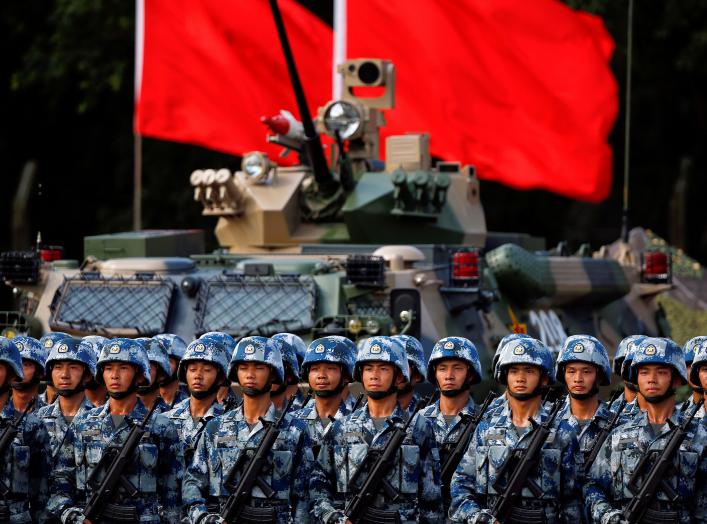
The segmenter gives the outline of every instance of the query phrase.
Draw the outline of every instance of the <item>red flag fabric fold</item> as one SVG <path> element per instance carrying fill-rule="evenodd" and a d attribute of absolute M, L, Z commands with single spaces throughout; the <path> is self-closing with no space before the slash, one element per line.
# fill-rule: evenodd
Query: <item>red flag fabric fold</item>
<path fill-rule="evenodd" d="M 433 156 L 476 164 L 481 179 L 493 180 L 521 189 L 540 188 L 578 199 L 597 203 L 607 196 L 611 187 L 612 154 L 607 139 L 617 113 L 617 86 L 608 64 L 615 45 L 598 17 L 573 10 L 556 0 L 537 0 L 530 2 L 515 0 L 432 2 L 425 0 L 350 0 L 348 10 L 348 56 L 355 57 L 375 56 L 393 60 L 397 70 L 397 107 L 388 113 L 385 134 L 397 134 L 409 131 L 429 131 Z"/>

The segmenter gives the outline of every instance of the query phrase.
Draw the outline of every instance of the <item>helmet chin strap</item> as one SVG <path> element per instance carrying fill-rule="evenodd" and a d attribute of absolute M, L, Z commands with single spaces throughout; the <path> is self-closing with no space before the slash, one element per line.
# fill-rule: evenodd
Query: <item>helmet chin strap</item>
<path fill-rule="evenodd" d="M 666 392 L 660 395 L 654 396 L 644 396 L 647 402 L 653 404 L 657 404 L 661 403 L 671 397 L 675 395 L 676 391 L 671 385 Z"/>
<path fill-rule="evenodd" d="M 285 393 L 287 388 L 289 385 L 285 382 L 281 384 L 273 391 L 271 393 L 272 396 L 277 396 L 281 395 Z"/>
<path fill-rule="evenodd" d="M 472 384 L 472 377 L 469 377 L 470 371 L 470 366 L 468 366 L 467 377 L 462 387 L 457 389 L 448 390 L 444 390 L 440 387 L 438 381 L 438 386 L 441 395 L 450 398 L 454 398 L 465 392 L 470 391 Z"/>
<path fill-rule="evenodd" d="M 138 392 L 139 388 L 137 384 L 137 376 L 135 376 L 126 391 L 115 392 L 107 391 L 109 397 L 117 400 L 121 400 L 126 398 L 132 394 Z"/>
<path fill-rule="evenodd" d="M 11 387 L 15 390 L 21 392 L 27 391 L 35 387 L 39 386 L 41 380 L 35 374 L 30 381 L 26 382 L 15 382 L 11 383 Z"/>
<path fill-rule="evenodd" d="M 539 384 L 532 392 L 528 393 L 515 393 L 509 388 L 507 391 L 510 396 L 518 400 L 523 401 L 532 399 L 538 397 L 542 395 L 545 387 Z"/>
<path fill-rule="evenodd" d="M 83 393 L 86 388 L 85 388 L 84 384 L 80 383 L 76 388 L 64 389 L 56 388 L 56 391 L 59 396 L 66 397 L 71 397 L 80 393 Z"/>
<path fill-rule="evenodd" d="M 161 387 L 166 387 L 178 380 L 177 374 L 175 371 L 175 373 L 159 382 L 158 386 Z"/>
<path fill-rule="evenodd" d="M 343 391 L 346 385 L 342 376 L 337 386 L 333 389 L 329 390 L 312 390 L 315 396 L 321 398 L 330 398 L 335 396 L 339 394 Z"/>
<path fill-rule="evenodd" d="M 585 400 L 589 399 L 593 397 L 599 393 L 599 390 L 595 382 L 589 392 L 583 393 L 573 393 L 569 390 L 569 395 L 576 400 Z"/>
<path fill-rule="evenodd" d="M 212 384 L 207 390 L 203 391 L 194 391 L 190 389 L 189 390 L 191 396 L 198 400 L 202 400 L 207 398 L 212 395 L 217 394 L 219 389 L 223 383 L 222 375 L 219 371 L 219 374 Z"/>
<path fill-rule="evenodd" d="M 137 389 L 137 393 L 140 395 L 144 395 L 152 393 L 158 390 L 160 386 L 159 382 L 155 380 L 154 382 L 147 386 L 138 386 Z"/>
<path fill-rule="evenodd" d="M 637 393 L 639 392 L 639 389 L 637 385 L 633 383 L 626 381 L 624 381 L 624 385 L 631 391 Z"/>
<path fill-rule="evenodd" d="M 268 380 L 268 381 L 263 388 L 251 388 L 243 387 L 242 391 L 245 396 L 251 397 L 258 397 L 271 392 L 272 384 L 272 380 Z M 285 387 L 286 390 L 286 384 Z"/>
<path fill-rule="evenodd" d="M 401 395 L 406 395 L 413 392 L 414 390 L 414 384 L 413 386 L 411 382 L 406 382 L 404 386 L 398 390 L 398 394 Z"/>

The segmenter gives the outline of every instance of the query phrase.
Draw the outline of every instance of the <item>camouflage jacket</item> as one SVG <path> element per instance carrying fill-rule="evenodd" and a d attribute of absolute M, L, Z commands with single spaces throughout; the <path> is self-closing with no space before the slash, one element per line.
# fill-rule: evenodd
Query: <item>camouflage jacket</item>
<path fill-rule="evenodd" d="M 454 474 L 451 484 L 451 503 L 449 515 L 454 521 L 469 522 L 487 522 L 491 514 L 489 510 L 493 505 L 499 492 L 493 487 L 499 478 L 499 472 L 512 451 L 526 448 L 531 438 L 532 429 L 519 436 L 513 423 L 511 412 L 507 403 L 505 409 L 493 420 L 484 419 L 478 425 L 465 455 Z M 578 444 L 576 435 L 566 420 L 556 419 L 553 428 L 542 449 L 540 464 L 529 477 L 544 493 L 537 500 L 527 487 L 523 488 L 521 505 L 527 502 L 540 503 L 547 524 L 562 522 L 581 522 L 581 509 L 577 480 L 577 462 Z M 533 419 L 538 423 L 544 421 L 548 414 L 548 409 L 542 409 Z"/>
<path fill-rule="evenodd" d="M 382 449 L 389 439 L 394 425 L 404 424 L 407 416 L 398 405 L 380 431 L 376 430 L 367 406 L 362 406 L 351 414 L 335 422 L 322 447 L 310 481 L 310 496 L 314 503 L 313 511 L 316 518 L 325 523 L 345 522 L 343 510 L 346 502 L 354 493 L 348 489 L 349 478 L 359 467 L 370 448 Z M 444 521 L 439 475 L 440 467 L 439 454 L 433 429 L 430 422 L 418 413 L 410 425 L 405 439 L 399 451 L 395 465 L 386 478 L 391 485 L 400 494 L 396 502 L 387 501 L 382 493 L 373 504 L 380 509 L 397 512 L 402 523 L 419 522 L 437 523 Z M 366 477 L 365 472 L 358 479 L 355 487 L 360 488 Z"/>
<path fill-rule="evenodd" d="M 577 458 L 579 469 L 579 476 L 583 477 L 584 466 L 585 460 L 591 452 L 593 445 L 602 429 L 607 426 L 612 415 L 606 402 L 600 400 L 599 406 L 592 419 L 585 426 L 581 426 L 578 420 L 572 413 L 570 407 L 570 400 L 568 396 L 558 415 L 558 420 L 564 420 L 577 436 L 579 447 L 579 452 Z M 619 424 L 623 422 L 619 417 Z"/>
<path fill-rule="evenodd" d="M 19 427 L 16 435 L 2 459 L 4 463 L 0 468 L 0 485 L 9 490 L 7 496 L 0 498 L 0 506 L 6 502 L 12 524 L 44 522 L 47 517 L 44 510 L 48 496 L 46 480 L 49 470 L 47 459 L 49 455 L 49 436 L 45 427 L 34 413 L 27 413 Z M 20 416 L 9 397 L 7 402 L 0 413 L 0 436 L 10 423 Z"/>
<path fill-rule="evenodd" d="M 333 422 L 329 424 L 325 427 L 320 418 L 316 408 L 316 402 L 313 400 L 303 408 L 292 413 L 291 418 L 296 419 L 301 421 L 306 429 L 312 445 L 314 459 L 318 456 L 319 450 L 323 442 L 324 438 L 333 427 Z M 349 414 L 350 412 L 346 404 L 342 401 L 334 417 L 335 420 L 339 420 Z"/>
<path fill-rule="evenodd" d="M 191 463 L 196 445 L 207 423 L 212 419 L 224 413 L 224 406 L 215 402 L 211 406 L 205 416 L 195 423 L 190 410 L 190 399 L 186 398 L 179 403 L 171 410 L 164 413 L 165 416 L 170 419 L 175 426 L 178 432 L 180 441 L 182 442 L 184 449 L 185 465 L 188 467 Z"/>
<path fill-rule="evenodd" d="M 98 464 L 102 456 L 110 445 L 122 446 L 132 426 L 141 422 L 147 414 L 147 409 L 138 398 L 134 409 L 116 429 L 109 409 L 110 403 L 94 409 L 75 419 L 68 431 L 59 452 L 50 485 L 51 493 L 49 509 L 56 517 L 65 517 L 69 508 L 83 509 L 90 495 L 91 488 L 87 484 L 87 480 Z M 120 487 L 113 502 L 118 505 L 135 507 L 141 523 L 178 523 L 181 502 L 179 484 L 184 470 L 183 451 L 176 428 L 164 415 L 154 413 L 147 425 L 148 430 L 138 447 L 133 463 L 127 467 L 126 477 L 140 492 L 133 499 Z M 96 480 L 99 484 L 103 477 L 99 475 Z"/>
<path fill-rule="evenodd" d="M 266 431 L 261 421 L 251 429 L 244 417 L 243 406 L 239 407 L 211 420 L 207 424 L 197 445 L 192 462 L 187 470 L 182 487 L 182 496 L 190 521 L 196 523 L 201 516 L 208 512 L 218 512 L 216 506 L 225 502 L 231 493 L 231 489 L 225 485 L 225 480 L 243 452 L 249 456 L 256 450 Z M 262 478 L 274 492 L 272 499 L 267 499 L 258 486 L 252 489 L 252 498 L 258 504 L 264 503 L 277 508 L 278 523 L 305 520 L 308 513 L 308 501 L 306 497 L 307 481 L 313 460 L 310 441 L 303 426 L 291 419 L 286 419 L 271 451 Z M 276 418 L 273 404 L 263 419 L 273 423 Z M 246 461 L 233 478 L 234 483 L 238 483 Z"/>
<path fill-rule="evenodd" d="M 305 407 L 305 404 L 304 404 L 306 396 L 302 391 L 302 389 L 298 389 L 293 398 L 292 405 L 291 409 L 293 412 L 301 409 Z M 312 402 L 308 402 L 308 404 L 310 403 Z"/>
<path fill-rule="evenodd" d="M 636 415 L 640 415 L 642 413 L 638 404 L 637 398 L 633 400 L 626 403 L 622 411 L 622 416 L 621 421 L 624 423 L 629 421 L 633 419 Z M 622 393 L 610 404 L 609 409 L 611 413 L 615 413 L 618 409 L 621 403 L 624 399 L 624 394 Z"/>
<path fill-rule="evenodd" d="M 175 397 L 171 404 L 167 403 L 166 400 L 162 399 L 167 406 L 167 410 L 171 410 L 177 407 L 177 405 L 190 397 L 190 395 L 186 386 L 180 383 L 180 387 L 176 390 Z"/>
<path fill-rule="evenodd" d="M 58 455 L 68 429 L 71 424 L 63 416 L 58 399 L 53 403 L 44 407 L 37 411 L 36 415 L 42 422 L 46 428 L 49 435 L 50 465 L 53 465 L 54 461 Z M 94 408 L 93 404 L 84 396 L 80 407 L 73 420 L 75 420 L 81 416 Z"/>
<path fill-rule="evenodd" d="M 659 434 L 655 434 L 645 412 L 611 432 L 589 472 L 584 491 L 585 501 L 593 522 L 605 523 L 622 509 L 634 497 L 627 486 L 641 457 L 649 450 L 662 450 L 671 434 L 668 424 Z M 674 471 L 664 479 L 679 496 L 675 509 L 679 511 L 679 522 L 686 524 L 694 522 L 707 522 L 707 427 L 702 420 L 693 419 L 686 437 L 674 462 Z M 656 505 L 669 505 L 666 494 L 659 490 L 656 499 Z M 670 424 L 679 424 L 681 415 L 675 411 L 670 419 Z"/>

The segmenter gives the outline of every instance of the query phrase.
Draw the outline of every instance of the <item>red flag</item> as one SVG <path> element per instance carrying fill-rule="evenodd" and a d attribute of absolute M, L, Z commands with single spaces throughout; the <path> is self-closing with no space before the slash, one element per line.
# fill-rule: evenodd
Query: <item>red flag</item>
<path fill-rule="evenodd" d="M 137 8 L 142 10 L 144 29 L 138 36 L 137 62 L 138 66 L 135 117 L 135 131 L 145 136 L 195 144 L 233 154 L 240 154 L 252 150 L 268 151 L 273 158 L 282 149 L 265 143 L 266 129 L 260 122 L 260 117 L 274 115 L 284 108 L 296 112 L 296 104 L 270 9 L 266 0 L 140 0 Z M 310 12 L 292 0 L 279 0 L 280 6 L 312 114 L 330 98 L 331 86 L 332 41 L 330 28 Z"/>
<path fill-rule="evenodd" d="M 348 8 L 348 57 L 379 57 L 393 60 L 397 68 L 396 108 L 387 114 L 388 125 L 383 134 L 429 131 L 433 156 L 476 164 L 480 178 L 497 181 L 520 189 L 541 188 L 574 198 L 598 203 L 608 195 L 611 186 L 612 154 L 607 139 L 617 113 L 617 85 L 608 65 L 615 45 L 598 17 L 573 10 L 556 0 L 471 0 L 435 3 L 428 0 L 350 0 Z"/>

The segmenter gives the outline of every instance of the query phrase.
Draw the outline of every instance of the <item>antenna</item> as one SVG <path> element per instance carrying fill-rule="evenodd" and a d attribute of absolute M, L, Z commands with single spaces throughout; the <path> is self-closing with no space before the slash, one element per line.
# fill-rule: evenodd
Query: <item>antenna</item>
<path fill-rule="evenodd" d="M 630 126 L 631 104 L 632 54 L 634 0 L 628 0 L 627 41 L 627 56 L 626 73 L 627 77 L 626 90 L 625 134 L 624 139 L 625 143 L 624 150 L 624 170 L 622 220 L 621 237 L 624 242 L 628 241 L 629 200 L 629 168 L 630 146 Z"/>

